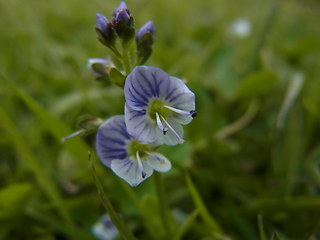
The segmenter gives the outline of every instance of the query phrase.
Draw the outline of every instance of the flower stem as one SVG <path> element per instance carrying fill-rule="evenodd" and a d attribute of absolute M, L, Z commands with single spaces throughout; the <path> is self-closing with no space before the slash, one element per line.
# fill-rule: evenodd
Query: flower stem
<path fill-rule="evenodd" d="M 122 47 L 122 60 L 124 69 L 126 73 L 127 76 L 131 71 L 131 63 L 129 53 L 130 42 L 123 42 Z"/>
<path fill-rule="evenodd" d="M 113 223 L 116 227 L 124 239 L 129 240 L 137 240 L 134 236 L 133 234 L 121 220 L 118 216 L 104 190 L 100 180 L 96 172 L 95 167 L 91 158 L 91 154 L 89 151 L 89 161 L 93 176 L 96 187 L 97 188 L 100 199 L 105 209 L 108 213 Z"/>
<path fill-rule="evenodd" d="M 154 172 L 154 181 L 157 194 L 158 198 L 159 209 L 161 220 L 165 230 L 166 234 L 165 240 L 166 239 L 171 239 L 171 230 L 169 224 L 170 220 L 169 219 L 168 212 L 168 208 L 165 196 L 165 192 L 163 180 L 161 174 L 157 172 Z"/>

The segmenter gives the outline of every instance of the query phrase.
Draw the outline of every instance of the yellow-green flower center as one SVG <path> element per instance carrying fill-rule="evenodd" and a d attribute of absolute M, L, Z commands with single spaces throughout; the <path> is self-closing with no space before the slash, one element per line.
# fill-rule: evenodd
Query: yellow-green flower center
<path fill-rule="evenodd" d="M 149 103 L 149 105 L 147 109 L 147 113 L 150 119 L 156 121 L 156 113 L 157 113 L 165 118 L 170 117 L 175 113 L 165 107 L 164 106 L 164 105 L 168 105 L 165 101 L 158 99 L 154 98 L 156 99 L 152 99 Z"/>
<path fill-rule="evenodd" d="M 147 144 L 142 144 L 140 141 L 136 140 L 131 140 L 127 147 L 128 154 L 129 152 L 129 156 L 136 156 L 136 152 L 139 152 L 140 158 L 142 159 L 147 155 L 146 152 L 153 152 L 155 151 L 155 147 L 151 146 Z"/>

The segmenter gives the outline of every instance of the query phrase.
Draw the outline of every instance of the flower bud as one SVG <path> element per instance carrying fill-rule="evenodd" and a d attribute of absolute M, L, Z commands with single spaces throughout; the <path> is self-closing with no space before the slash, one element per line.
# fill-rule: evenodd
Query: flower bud
<path fill-rule="evenodd" d="M 121 2 L 118 8 L 114 11 L 113 16 L 113 26 L 119 37 L 125 41 L 127 41 L 133 38 L 134 36 L 135 31 L 133 25 L 134 27 L 134 21 L 132 16 L 125 3 L 126 2 Z"/>
<path fill-rule="evenodd" d="M 136 36 L 136 40 L 139 41 L 141 41 L 145 35 L 151 35 L 152 38 L 151 39 L 153 40 L 155 30 L 154 23 L 152 21 L 148 21 L 147 23 L 140 28 Z"/>
<path fill-rule="evenodd" d="M 97 13 L 96 16 L 96 31 L 98 34 L 98 38 L 101 43 L 106 46 L 110 48 L 112 48 L 115 44 L 116 36 L 112 22 L 109 21 L 104 15 Z"/>
<path fill-rule="evenodd" d="M 154 38 L 155 30 L 154 24 L 151 20 L 141 27 L 136 36 L 137 51 L 138 57 L 138 62 L 139 64 L 143 64 L 150 56 L 152 52 L 152 47 L 154 42 Z"/>
<path fill-rule="evenodd" d="M 109 81 L 109 73 L 111 65 L 110 61 L 100 58 L 90 58 L 87 65 L 89 69 L 93 72 L 96 80 L 99 81 Z"/>

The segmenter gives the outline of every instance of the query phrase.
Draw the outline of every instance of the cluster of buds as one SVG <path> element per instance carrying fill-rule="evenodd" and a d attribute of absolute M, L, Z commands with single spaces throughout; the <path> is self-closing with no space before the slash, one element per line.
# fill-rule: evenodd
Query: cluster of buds
<path fill-rule="evenodd" d="M 154 41 L 155 28 L 153 22 L 149 21 L 136 32 L 134 26 L 134 20 L 125 2 L 121 2 L 119 6 L 115 10 L 112 16 L 112 20 L 109 21 L 107 17 L 99 13 L 96 14 L 96 33 L 97 31 L 99 41 L 113 52 L 116 59 L 110 60 L 95 58 L 89 59 L 88 66 L 94 73 L 96 80 L 105 80 L 123 86 L 125 77 L 132 69 L 136 65 L 144 64 L 151 55 Z M 117 65 L 122 65 L 122 70 L 116 71 L 113 62 Z M 111 72 L 116 76 L 111 76 Z"/>
<path fill-rule="evenodd" d="M 134 25 L 134 21 L 132 16 L 125 3 L 121 2 L 118 8 L 114 12 L 112 21 L 110 21 L 103 15 L 99 13 L 96 14 L 96 29 L 100 42 L 107 47 L 112 49 L 115 48 L 116 39 L 118 37 L 124 41 L 130 41 L 134 36 L 135 32 Z"/>

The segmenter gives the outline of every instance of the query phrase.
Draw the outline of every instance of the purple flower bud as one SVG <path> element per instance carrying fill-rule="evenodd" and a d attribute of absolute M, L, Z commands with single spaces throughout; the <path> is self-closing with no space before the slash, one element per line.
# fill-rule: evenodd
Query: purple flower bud
<path fill-rule="evenodd" d="M 121 21 L 129 26 L 131 26 L 133 25 L 133 21 L 130 11 L 127 9 L 120 9 L 122 10 L 118 10 L 115 12 L 113 21 L 114 25 L 116 25 L 120 23 Z"/>
<path fill-rule="evenodd" d="M 141 27 L 136 36 L 137 51 L 138 59 L 138 63 L 140 64 L 144 64 L 145 62 L 150 56 L 152 52 L 152 47 L 154 42 L 154 38 L 155 30 L 154 24 L 152 21 L 148 21 L 146 24 Z"/>
<path fill-rule="evenodd" d="M 126 9 L 127 9 L 127 6 L 125 2 L 123 1 L 121 1 L 117 9 L 117 10 Z"/>
<path fill-rule="evenodd" d="M 114 46 L 115 42 L 116 36 L 112 23 L 103 15 L 99 13 L 97 13 L 96 16 L 96 30 L 98 34 L 100 42 L 109 48 Z"/>
<path fill-rule="evenodd" d="M 99 13 L 97 13 L 96 16 L 96 27 L 102 32 L 106 32 L 107 26 L 109 22 L 107 18 L 103 15 Z"/>
<path fill-rule="evenodd" d="M 125 41 L 127 41 L 133 38 L 134 38 L 135 31 L 133 27 L 134 23 L 133 17 L 132 17 L 130 12 L 125 3 L 126 2 L 121 2 L 118 8 L 116 8 L 113 14 L 113 21 L 112 21 L 114 28 L 117 33 L 119 37 Z"/>
<path fill-rule="evenodd" d="M 152 21 L 148 21 L 147 23 L 140 28 L 136 36 L 137 41 L 141 40 L 144 35 L 147 34 L 151 34 L 152 38 L 154 36 L 155 30 L 154 23 Z"/>

